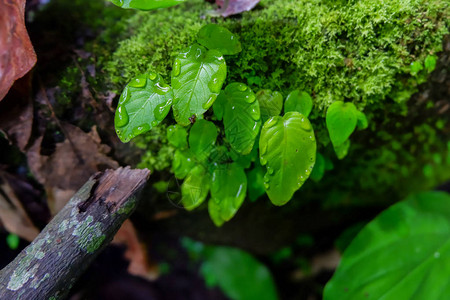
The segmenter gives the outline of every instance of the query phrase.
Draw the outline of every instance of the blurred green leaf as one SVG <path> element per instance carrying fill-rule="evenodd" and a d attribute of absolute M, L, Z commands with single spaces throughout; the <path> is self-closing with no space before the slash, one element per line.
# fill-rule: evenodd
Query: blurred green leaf
<path fill-rule="evenodd" d="M 12 233 L 8 234 L 6 238 L 6 242 L 8 246 L 11 250 L 16 250 L 18 248 L 20 241 L 20 237 L 15 234 L 10 234 Z"/>
<path fill-rule="evenodd" d="M 425 59 L 425 67 L 428 73 L 431 73 L 435 69 L 437 62 L 438 57 L 435 55 L 428 55 Z"/>
<path fill-rule="evenodd" d="M 319 153 L 316 153 L 316 159 L 314 167 L 311 173 L 310 178 L 315 182 L 317 182 L 321 180 L 324 175 L 325 171 L 325 160 L 323 156 Z"/>
<path fill-rule="evenodd" d="M 216 24 L 207 24 L 200 29 L 197 36 L 197 42 L 202 45 L 209 49 L 214 49 L 219 51 L 225 55 L 231 55 L 236 54 L 242 51 L 241 44 L 239 41 L 238 37 L 225 28 Z"/>
<path fill-rule="evenodd" d="M 361 231 L 344 252 L 342 260 L 332 279 L 327 284 L 324 291 L 324 300 L 367 299 L 397 300 L 402 299 L 447 299 L 450 294 L 450 280 L 448 274 L 450 274 L 450 194 L 443 192 L 432 191 L 422 193 L 408 197 L 405 201 L 395 204 L 383 212 L 365 227 Z"/>
<path fill-rule="evenodd" d="M 279 116 L 282 110 L 283 102 L 283 98 L 282 94 L 276 91 L 272 92 L 271 90 L 261 90 L 255 95 L 259 103 L 260 109 L 261 119 L 263 123 L 267 121 L 270 118 L 274 116 Z"/>
<path fill-rule="evenodd" d="M 250 201 L 254 202 L 255 201 L 264 194 L 265 194 L 264 179 L 264 170 L 261 166 L 259 162 L 255 163 L 255 167 L 250 171 L 247 173 L 248 181 L 248 194 Z"/>
<path fill-rule="evenodd" d="M 286 113 L 292 111 L 296 111 L 302 114 L 307 117 L 308 117 L 312 109 L 313 105 L 313 101 L 310 95 L 304 91 L 294 90 L 287 96 L 284 105 L 284 113 Z"/>
<path fill-rule="evenodd" d="M 216 126 L 212 122 L 200 119 L 202 120 L 197 120 L 190 130 L 189 137 L 189 147 L 193 155 L 200 161 L 205 161 L 209 157 L 210 153 L 214 147 L 216 140 L 218 135 Z"/>
<path fill-rule="evenodd" d="M 187 147 L 187 132 L 185 128 L 177 124 L 169 126 L 168 125 L 167 132 L 167 138 L 170 144 L 171 144 L 175 147 L 181 149 L 186 149 Z"/>
<path fill-rule="evenodd" d="M 181 187 L 182 197 L 181 201 L 184 207 L 188 210 L 192 210 L 202 204 L 208 195 L 209 189 L 209 181 L 210 175 L 202 165 L 196 165 L 189 173 L 183 183 Z"/>
<path fill-rule="evenodd" d="M 125 8 L 129 8 L 141 10 L 151 10 L 159 8 L 164 8 L 176 5 L 185 1 L 186 0 L 110 0 L 112 3 L 120 7 Z"/>
<path fill-rule="evenodd" d="M 355 129 L 357 124 L 357 110 L 353 103 L 349 102 L 345 103 L 341 101 L 336 101 L 328 108 L 326 116 L 326 123 L 330 138 L 334 146 L 337 147 L 343 144 L 348 139 Z"/>
<path fill-rule="evenodd" d="M 410 71 L 413 76 L 416 76 L 422 69 L 423 71 L 423 66 L 421 62 L 419 61 L 415 61 L 411 63 L 410 67 Z"/>
<path fill-rule="evenodd" d="M 184 179 L 187 175 L 193 168 L 196 164 L 189 151 L 177 149 L 174 154 L 174 157 L 172 163 L 172 167 L 175 177 L 179 179 Z"/>

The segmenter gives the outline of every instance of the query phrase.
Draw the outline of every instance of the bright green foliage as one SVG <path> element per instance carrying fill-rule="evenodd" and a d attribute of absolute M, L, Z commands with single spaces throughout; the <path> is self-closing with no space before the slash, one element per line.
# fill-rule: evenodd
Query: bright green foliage
<path fill-rule="evenodd" d="M 186 1 L 184 0 L 110 0 L 112 3 L 120 7 L 125 8 L 129 8 L 141 10 L 151 10 L 159 8 L 164 8 L 176 5 L 180 3 Z"/>
<path fill-rule="evenodd" d="M 345 103 L 340 101 L 335 102 L 328 108 L 326 116 L 326 121 L 327 127 L 332 144 L 337 147 L 343 144 L 350 136 L 356 128 L 357 120 L 357 109 L 353 103 Z"/>
<path fill-rule="evenodd" d="M 248 186 L 247 188 L 250 201 L 255 201 L 261 196 L 265 194 L 264 179 L 264 170 L 260 165 L 258 162 L 255 167 L 250 171 L 247 174 L 248 182 Z"/>
<path fill-rule="evenodd" d="M 412 75 L 417 75 L 422 69 L 423 71 L 423 66 L 421 61 L 415 61 L 411 63 L 410 67 L 410 71 Z"/>
<path fill-rule="evenodd" d="M 205 200 L 208 195 L 209 189 L 210 174 L 208 174 L 205 168 L 200 164 L 199 164 L 192 168 L 184 181 L 181 187 L 182 195 L 181 201 L 184 207 L 188 210 L 192 210 L 200 205 Z"/>
<path fill-rule="evenodd" d="M 361 130 L 366 129 L 368 126 L 368 121 L 366 116 L 363 112 L 359 111 L 357 111 L 357 128 Z"/>
<path fill-rule="evenodd" d="M 172 163 L 172 169 L 176 178 L 180 179 L 184 179 L 187 175 L 194 167 L 196 164 L 189 151 L 185 151 L 178 149 L 177 149 L 174 154 L 173 160 Z"/>
<path fill-rule="evenodd" d="M 262 122 L 266 122 L 271 117 L 280 115 L 282 109 L 283 103 L 283 98 L 282 94 L 276 91 L 272 92 L 271 90 L 261 90 L 255 95 L 259 103 Z"/>
<path fill-rule="evenodd" d="M 221 53 L 216 50 L 211 50 L 207 51 L 204 47 L 197 44 L 194 44 L 183 51 L 176 57 L 173 66 L 171 78 L 172 87 L 174 92 L 174 99 L 173 108 L 175 120 L 181 125 L 186 126 L 190 124 L 189 118 L 194 115 L 197 117 L 201 116 L 214 102 L 221 89 L 223 83 L 226 77 L 226 63 Z"/>
<path fill-rule="evenodd" d="M 302 114 L 307 117 L 308 117 L 312 109 L 313 105 L 313 101 L 310 95 L 304 91 L 294 90 L 287 96 L 284 105 L 284 113 L 286 113 L 292 111 L 296 111 Z"/>
<path fill-rule="evenodd" d="M 324 176 L 325 170 L 325 160 L 323 156 L 319 153 L 316 153 L 316 160 L 312 171 L 310 177 L 314 182 L 319 182 L 322 178 Z"/>
<path fill-rule="evenodd" d="M 127 142 L 134 137 L 148 131 L 153 127 L 157 126 L 166 116 L 169 112 L 173 97 L 172 89 L 164 83 L 163 79 L 158 75 L 154 73 L 149 73 L 134 78 L 128 83 L 120 97 L 115 116 L 115 123 L 116 133 L 122 142 Z"/>
<path fill-rule="evenodd" d="M 207 24 L 200 29 L 197 36 L 197 42 L 202 45 L 211 50 L 215 49 L 219 51 L 225 55 L 231 55 L 236 54 L 242 51 L 241 43 L 239 41 L 238 37 L 227 29 L 223 27 L 216 24 Z"/>
<path fill-rule="evenodd" d="M 216 141 L 218 135 L 216 126 L 211 122 L 204 120 L 198 120 L 192 127 L 189 134 L 189 146 L 191 153 L 197 157 L 201 162 L 207 159 Z"/>
<path fill-rule="evenodd" d="M 337 146 L 332 145 L 336 154 L 337 158 L 341 160 L 347 156 L 351 143 L 349 139 L 348 138 L 345 142 Z"/>
<path fill-rule="evenodd" d="M 214 170 L 211 179 L 210 188 L 211 186 L 211 198 L 208 206 L 211 218 L 217 226 L 221 226 L 225 221 L 229 221 L 236 213 L 239 208 L 242 204 L 246 196 L 247 188 L 247 179 L 244 171 L 242 167 L 235 163 L 221 165 Z"/>
<path fill-rule="evenodd" d="M 277 293 L 273 279 L 268 269 L 260 262 L 247 253 L 236 248 L 226 247 L 214 247 L 207 249 L 205 261 L 201 269 L 201 273 L 205 278 L 209 278 L 209 282 L 217 284 L 228 297 L 233 300 L 261 299 L 268 300 L 274 300 L 278 299 Z"/>
<path fill-rule="evenodd" d="M 316 142 L 313 129 L 308 119 L 298 112 L 290 112 L 281 117 L 279 116 L 273 117 L 265 123 L 261 131 L 260 143 L 259 144 L 261 165 L 266 166 L 267 171 L 264 177 L 264 184 L 267 194 L 274 205 L 283 205 L 291 199 L 295 191 L 299 189 L 308 178 L 313 168 L 316 157 Z"/>
<path fill-rule="evenodd" d="M 10 234 L 12 233 L 8 234 L 6 238 L 6 242 L 8 246 L 11 250 L 16 250 L 18 248 L 20 241 L 20 237 L 15 234 Z"/>
<path fill-rule="evenodd" d="M 436 55 L 429 55 L 425 58 L 424 65 L 425 63 L 425 67 L 428 73 L 430 73 L 434 70 L 436 66 L 437 60 L 438 59 Z"/>
<path fill-rule="evenodd" d="M 185 128 L 177 124 L 170 126 L 167 129 L 167 138 L 170 144 L 171 144 L 175 147 L 180 149 L 184 149 L 187 148 L 187 132 Z"/>
<path fill-rule="evenodd" d="M 251 152 L 256 138 L 261 128 L 260 111 L 259 104 L 256 100 L 255 94 L 245 84 L 239 83 L 231 83 L 221 92 L 220 97 L 223 98 L 220 103 L 223 107 L 223 120 L 225 131 L 225 135 L 232 148 L 240 154 L 245 155 Z"/>
<path fill-rule="evenodd" d="M 340 264 L 332 279 L 325 287 L 324 300 L 366 299 L 364 298 L 389 300 L 406 299 L 447 299 L 450 292 L 449 276 L 450 270 L 450 195 L 444 192 L 425 192 L 410 197 L 405 201 L 394 205 L 379 215 L 362 230 L 347 248 Z"/>

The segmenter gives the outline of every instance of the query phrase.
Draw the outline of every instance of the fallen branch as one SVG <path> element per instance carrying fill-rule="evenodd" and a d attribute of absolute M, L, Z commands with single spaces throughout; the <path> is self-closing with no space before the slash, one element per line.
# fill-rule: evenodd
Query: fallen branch
<path fill-rule="evenodd" d="M 150 172 L 146 170 L 132 170 L 128 167 L 115 170 L 109 170 L 92 176 L 61 211 L 54 218 L 28 247 L 23 250 L 15 259 L 0 272 L 0 299 L 60 299 L 64 298 L 78 278 L 100 252 L 112 239 L 123 222 L 133 211 L 136 206 L 136 192 L 145 184 Z"/>

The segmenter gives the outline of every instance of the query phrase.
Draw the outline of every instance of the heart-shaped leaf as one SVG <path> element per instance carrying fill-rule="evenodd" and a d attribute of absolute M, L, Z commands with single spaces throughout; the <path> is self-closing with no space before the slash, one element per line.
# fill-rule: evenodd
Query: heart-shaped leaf
<path fill-rule="evenodd" d="M 247 187 L 247 179 L 244 171 L 242 167 L 235 163 L 230 164 L 223 164 L 218 166 L 214 171 L 211 178 L 211 198 L 208 205 L 211 217 L 213 221 L 217 226 L 221 226 L 225 221 L 229 221 L 235 214 L 245 199 Z"/>
<path fill-rule="evenodd" d="M 192 127 L 190 131 L 189 138 L 189 147 L 193 155 L 200 161 L 205 161 L 209 156 L 213 149 L 218 135 L 216 126 L 211 122 L 202 119 L 197 121 Z"/>
<path fill-rule="evenodd" d="M 282 94 L 276 91 L 272 92 L 271 90 L 261 90 L 255 95 L 259 103 L 262 122 L 266 122 L 270 118 L 274 116 L 279 116 L 282 110 L 283 102 L 283 98 Z"/>
<path fill-rule="evenodd" d="M 289 112 L 283 117 L 278 116 L 270 118 L 263 126 L 259 144 L 261 165 L 266 166 L 267 171 L 264 177 L 264 184 L 268 195 L 273 204 L 278 205 L 283 205 L 291 199 L 295 191 L 299 189 L 309 176 L 313 168 L 316 157 L 316 143 L 313 129 L 308 119 L 298 112 Z"/>
<path fill-rule="evenodd" d="M 215 49 L 219 51 L 225 55 L 231 55 L 236 54 L 242 51 L 241 44 L 239 41 L 238 37 L 225 28 L 216 24 L 207 24 L 200 29 L 197 36 L 197 42 L 202 45 L 209 49 Z"/>
<path fill-rule="evenodd" d="M 208 195 L 209 189 L 210 174 L 206 170 L 202 165 L 196 165 L 189 173 L 183 183 L 181 187 L 182 197 L 181 201 L 184 207 L 188 210 L 192 210 L 202 204 Z"/>
<path fill-rule="evenodd" d="M 135 77 L 127 85 L 121 95 L 119 101 L 115 116 L 115 124 L 116 132 L 121 141 L 125 143 L 136 136 L 146 132 L 161 122 L 165 118 L 169 111 L 173 99 L 173 95 L 171 87 L 166 85 L 160 75 L 154 73 L 150 73 Z"/>
<path fill-rule="evenodd" d="M 159 8 L 163 8 L 172 6 L 176 5 L 185 1 L 186 0 L 110 0 L 112 3 L 120 7 L 125 8 L 129 8 L 141 10 L 151 10 Z"/>
<path fill-rule="evenodd" d="M 357 110 L 353 103 L 345 103 L 341 101 L 336 101 L 328 108 L 326 116 L 326 123 L 329 134 L 332 144 L 336 147 L 342 145 L 350 136 L 356 128 L 357 120 Z"/>
<path fill-rule="evenodd" d="M 260 131 L 261 125 L 259 104 L 256 100 L 255 94 L 245 84 L 239 83 L 231 83 L 221 93 L 219 97 L 223 98 L 222 102 L 224 109 L 223 120 L 225 131 L 225 135 L 232 148 L 239 153 L 243 155 L 250 153 L 253 147 L 256 137 Z"/>
<path fill-rule="evenodd" d="M 312 109 L 313 105 L 313 101 L 310 95 L 304 91 L 294 90 L 287 97 L 284 104 L 284 113 L 286 113 L 292 111 L 296 111 L 302 114 L 307 117 L 308 117 Z"/>
<path fill-rule="evenodd" d="M 383 212 L 361 230 L 357 236 L 345 250 L 340 264 L 332 278 L 325 287 L 324 294 L 324 300 L 369 299 L 395 300 L 400 299 L 447 299 L 450 294 L 450 219 L 450 196 L 447 192 L 424 192 L 410 197 L 405 201 L 395 204 Z"/>
<path fill-rule="evenodd" d="M 197 117 L 201 115 L 213 104 L 221 89 L 226 76 L 226 63 L 221 53 L 216 50 L 211 50 L 207 51 L 204 47 L 197 44 L 194 44 L 179 54 L 175 59 L 172 71 L 171 78 L 172 87 L 174 92 L 174 99 L 173 108 L 175 120 L 181 125 L 186 126 L 190 124 L 189 118 L 194 115 Z"/>

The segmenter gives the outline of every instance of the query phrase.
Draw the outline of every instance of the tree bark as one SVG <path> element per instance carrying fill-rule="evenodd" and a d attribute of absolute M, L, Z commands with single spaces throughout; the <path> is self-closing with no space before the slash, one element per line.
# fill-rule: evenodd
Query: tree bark
<path fill-rule="evenodd" d="M 146 170 L 132 170 L 128 167 L 98 173 L 91 177 L 44 229 L 29 246 L 24 249 L 15 259 L 0 272 L 0 299 L 63 299 L 79 277 L 101 251 L 112 239 L 123 222 L 135 210 L 137 199 L 136 194 L 146 181 L 150 172 Z"/>

